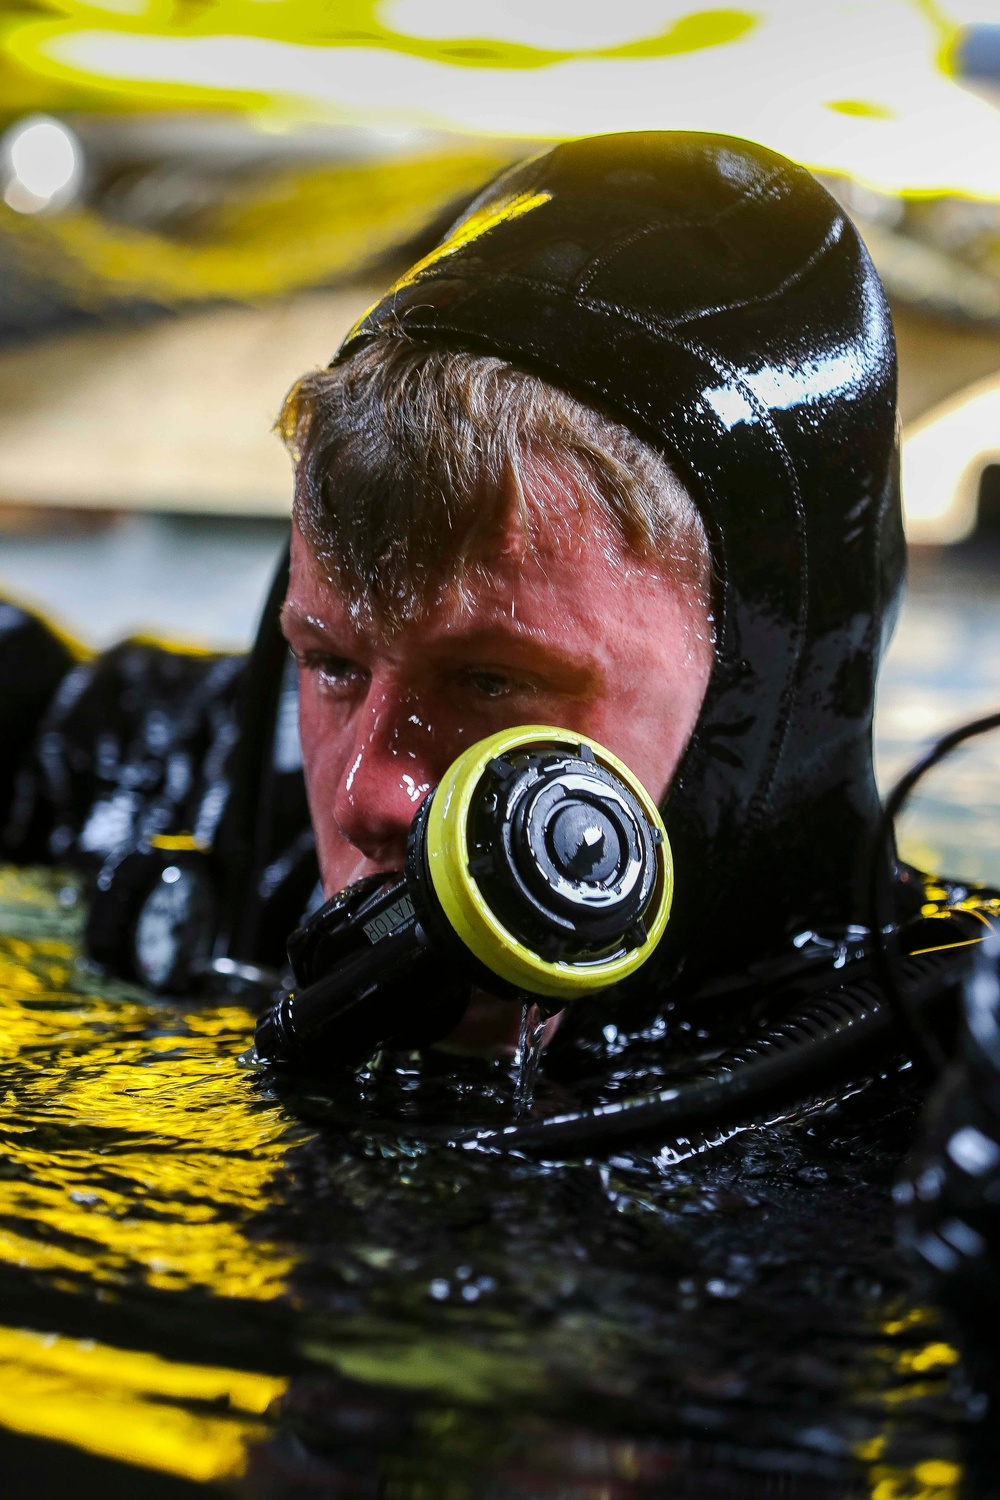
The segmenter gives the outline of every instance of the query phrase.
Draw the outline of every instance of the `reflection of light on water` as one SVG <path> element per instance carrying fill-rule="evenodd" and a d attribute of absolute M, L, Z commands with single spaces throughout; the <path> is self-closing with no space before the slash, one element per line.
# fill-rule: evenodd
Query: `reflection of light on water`
<path fill-rule="evenodd" d="M 51 920 L 48 936 L 0 937 L 0 1053 L 4 1061 L 6 1118 L 0 1127 L 6 1167 L 0 1183 L 0 1266 L 23 1269 L 46 1285 L 89 1292 L 144 1287 L 175 1293 L 201 1290 L 217 1297 L 265 1301 L 281 1296 L 296 1258 L 287 1247 L 251 1235 L 252 1219 L 273 1200 L 272 1182 L 295 1136 L 279 1109 L 258 1102 L 236 1060 L 252 1029 L 249 1012 L 234 1005 L 184 1008 L 152 1004 L 136 991 L 103 983 L 100 996 L 77 967 L 64 883 L 53 875 L 7 870 L 0 875 L 0 928 L 23 931 L 24 905 L 46 897 Z M 240 1413 L 261 1413 L 281 1383 L 251 1372 L 219 1371 L 12 1330 L 0 1331 L 0 1422 L 196 1478 L 235 1472 L 249 1428 Z M 211 1419 L 184 1405 L 224 1397 L 237 1416 Z"/>
<path fill-rule="evenodd" d="M 75 1445 L 91 1453 L 205 1482 L 240 1475 L 247 1445 L 264 1436 L 267 1427 L 259 1419 L 287 1386 L 286 1380 L 244 1371 L 180 1363 L 151 1354 L 26 1330 L 0 1327 L 0 1423 L 16 1431 Z M 198 1403 L 215 1409 L 193 1410 L 184 1403 Z"/>
<path fill-rule="evenodd" d="M 876 1330 L 878 1341 L 872 1366 L 873 1378 L 864 1393 L 867 1402 L 885 1412 L 883 1430 L 854 1444 L 854 1455 L 868 1467 L 868 1486 L 873 1500 L 896 1500 L 904 1495 L 913 1500 L 956 1500 L 962 1480 L 962 1470 L 951 1456 L 924 1453 L 918 1460 L 906 1451 L 908 1445 L 902 1427 L 908 1408 L 918 1409 L 935 1389 L 935 1384 L 959 1362 L 958 1351 L 939 1337 L 933 1312 L 917 1306 L 897 1316 L 881 1320 Z"/>
<path fill-rule="evenodd" d="M 268 1185 L 285 1152 L 284 1124 L 273 1112 L 254 1111 L 233 1057 L 251 1034 L 248 1013 L 234 1007 L 190 1016 L 172 1033 L 148 1036 L 153 1007 L 118 997 L 83 997 L 64 992 L 72 978 L 72 953 L 65 944 L 0 940 L 0 1048 L 7 1059 L 8 1101 L 18 1103 L 18 1133 L 4 1144 L 8 1175 L 0 1181 L 0 1257 L 39 1269 L 79 1270 L 99 1279 L 118 1280 L 124 1274 L 167 1289 L 201 1285 L 219 1295 L 268 1299 L 282 1291 L 293 1258 L 265 1242 L 248 1241 L 241 1222 L 266 1203 Z"/>

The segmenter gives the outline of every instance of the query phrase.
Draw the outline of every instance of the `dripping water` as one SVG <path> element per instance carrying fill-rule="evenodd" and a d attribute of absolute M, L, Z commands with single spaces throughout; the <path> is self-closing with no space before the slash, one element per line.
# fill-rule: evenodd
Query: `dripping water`
<path fill-rule="evenodd" d="M 522 1006 L 521 1022 L 517 1051 L 515 1057 L 515 1115 L 517 1119 L 530 1112 L 533 1103 L 535 1084 L 544 1041 L 546 1017 L 537 1004 L 526 997 Z"/>

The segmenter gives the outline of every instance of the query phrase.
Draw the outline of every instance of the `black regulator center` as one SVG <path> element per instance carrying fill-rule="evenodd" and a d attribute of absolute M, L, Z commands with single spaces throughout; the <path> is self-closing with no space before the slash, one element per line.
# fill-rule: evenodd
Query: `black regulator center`
<path fill-rule="evenodd" d="M 569 800 L 556 810 L 546 831 L 547 850 L 559 872 L 570 880 L 600 882 L 621 867 L 622 851 L 619 834 L 610 817 L 598 807 L 582 800 Z"/>
<path fill-rule="evenodd" d="M 470 869 L 485 899 L 514 936 L 544 957 L 603 958 L 613 949 L 634 947 L 646 938 L 642 920 L 653 892 L 657 868 L 655 847 L 658 837 L 637 800 L 621 780 L 596 762 L 588 745 L 576 751 L 527 751 L 490 761 L 474 801 L 469 824 Z"/>

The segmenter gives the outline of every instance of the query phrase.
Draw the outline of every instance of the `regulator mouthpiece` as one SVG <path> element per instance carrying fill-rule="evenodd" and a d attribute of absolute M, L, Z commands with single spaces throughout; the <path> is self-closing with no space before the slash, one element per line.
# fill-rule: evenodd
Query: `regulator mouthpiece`
<path fill-rule="evenodd" d="M 525 725 L 487 738 L 462 753 L 421 807 L 411 829 L 403 874 L 373 877 L 334 896 L 290 938 L 289 952 L 297 987 L 259 1022 L 255 1048 L 262 1059 L 358 1064 L 383 1045 L 418 1047 L 439 1040 L 458 1024 L 473 986 L 510 998 L 532 997 L 549 1010 L 625 979 L 651 955 L 667 923 L 672 897 L 672 861 L 659 811 L 637 778 L 605 748 L 565 729 Z"/>

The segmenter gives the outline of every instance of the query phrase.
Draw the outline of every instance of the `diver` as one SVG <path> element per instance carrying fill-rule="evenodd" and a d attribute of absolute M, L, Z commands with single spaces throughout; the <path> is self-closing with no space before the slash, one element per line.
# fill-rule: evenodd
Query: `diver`
<path fill-rule="evenodd" d="M 82 662 L 38 622 L 11 609 L 1 666 L 22 753 L 8 769 L 7 855 L 81 866 L 93 875 L 89 951 L 111 969 L 159 989 L 239 987 L 259 999 L 261 1060 L 319 1072 L 360 1064 L 384 1047 L 504 1056 L 514 1051 L 533 994 L 547 1050 L 543 1066 L 570 1105 L 492 1133 L 524 1149 L 566 1153 L 628 1137 L 658 1138 L 816 1095 L 885 1063 L 902 1045 L 872 945 L 872 869 L 889 903 L 897 976 L 947 1045 L 967 948 L 1000 911 L 995 896 L 909 869 L 883 848 L 871 740 L 877 666 L 896 617 L 905 564 L 899 498 L 894 337 L 884 293 L 855 227 L 806 170 L 747 141 L 702 134 L 650 133 L 576 140 L 516 166 L 487 187 L 438 246 L 409 270 L 349 334 L 330 366 L 296 383 L 279 422 L 296 464 L 290 571 L 279 573 L 250 658 L 181 655 L 140 640 Z M 628 855 L 644 898 L 608 942 L 645 960 L 604 973 L 601 950 L 579 956 L 599 977 L 566 1003 L 531 977 L 571 966 L 559 934 L 584 930 L 567 906 L 514 977 L 472 943 L 452 942 L 425 867 L 437 789 L 478 744 L 528 724 L 560 731 L 539 760 L 528 741 L 491 756 L 493 812 L 516 781 L 535 798 L 545 778 L 628 772 L 605 789 L 633 812 L 615 824 L 598 790 L 535 843 L 510 803 L 480 852 L 534 860 L 514 894 L 534 914 L 560 880 L 620 890 Z M 293 1008 L 311 995 L 310 1027 L 296 1037 Z M 560 866 L 542 890 L 542 857 Z"/>

